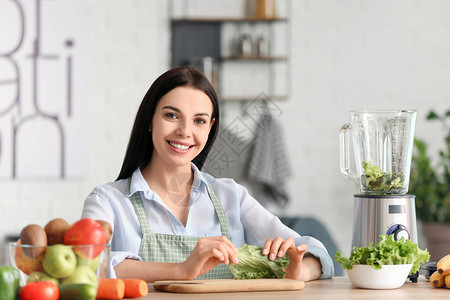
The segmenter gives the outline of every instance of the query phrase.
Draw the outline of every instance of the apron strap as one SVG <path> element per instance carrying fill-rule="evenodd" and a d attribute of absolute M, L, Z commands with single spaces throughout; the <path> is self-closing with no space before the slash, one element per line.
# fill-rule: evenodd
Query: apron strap
<path fill-rule="evenodd" d="M 140 192 L 137 192 L 132 195 L 131 195 L 130 199 L 132 203 L 140 225 L 143 235 L 149 234 L 152 233 L 148 222 L 147 215 L 144 208 L 142 198 L 140 194 Z"/>
<path fill-rule="evenodd" d="M 228 224 L 225 213 L 221 204 L 218 198 L 213 190 L 205 180 L 207 190 L 218 217 L 220 224 L 223 237 L 224 236 L 225 236 L 231 240 L 231 238 L 228 227 Z"/>

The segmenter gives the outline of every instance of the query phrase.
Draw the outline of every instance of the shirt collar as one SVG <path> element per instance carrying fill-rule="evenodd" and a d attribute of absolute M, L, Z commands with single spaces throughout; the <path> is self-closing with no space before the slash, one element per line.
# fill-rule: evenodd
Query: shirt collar
<path fill-rule="evenodd" d="M 151 190 L 142 174 L 140 168 L 137 168 L 133 173 L 130 180 L 130 185 L 128 197 L 132 195 L 137 192 L 143 192 L 146 197 L 150 199 L 154 198 L 154 192 Z M 206 182 L 202 174 L 195 164 L 191 163 L 191 168 L 194 173 L 194 179 L 192 184 L 192 188 L 196 189 L 200 189 L 202 185 L 206 185 Z"/>
<path fill-rule="evenodd" d="M 191 169 L 193 170 L 194 174 L 194 179 L 192 185 L 193 188 L 196 189 L 200 189 L 202 184 L 205 185 L 206 185 L 206 180 L 205 180 L 203 175 L 200 170 L 199 170 L 195 164 L 191 163 Z"/>
<path fill-rule="evenodd" d="M 142 191 L 145 195 L 149 195 L 151 191 L 152 192 L 143 176 L 141 171 L 138 167 L 133 173 L 130 179 L 130 183 L 129 196 L 133 195 L 134 193 Z"/>

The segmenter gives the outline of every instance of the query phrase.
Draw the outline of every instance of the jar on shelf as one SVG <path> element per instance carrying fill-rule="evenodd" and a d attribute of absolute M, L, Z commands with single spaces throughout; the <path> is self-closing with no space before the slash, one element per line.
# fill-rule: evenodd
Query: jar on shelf
<path fill-rule="evenodd" d="M 257 0 L 256 7 L 256 16 L 262 18 L 274 18 L 276 17 L 275 6 L 275 0 Z"/>
<path fill-rule="evenodd" d="M 270 55 L 269 54 L 269 48 L 268 43 L 265 37 L 263 36 L 259 36 L 256 42 L 256 53 L 257 55 L 262 57 Z"/>
<path fill-rule="evenodd" d="M 248 56 L 252 55 L 252 44 L 251 37 L 247 34 L 243 34 L 240 39 L 238 45 L 238 55 L 244 56 Z"/>

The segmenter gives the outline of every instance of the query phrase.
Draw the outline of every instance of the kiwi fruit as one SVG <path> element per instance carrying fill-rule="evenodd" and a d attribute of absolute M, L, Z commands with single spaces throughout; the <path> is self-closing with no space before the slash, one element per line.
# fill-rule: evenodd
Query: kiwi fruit
<path fill-rule="evenodd" d="M 46 233 L 48 245 L 63 244 L 64 244 L 64 234 L 66 230 L 70 227 L 69 223 L 63 219 L 59 218 L 55 218 L 47 223 L 44 229 Z"/>
<path fill-rule="evenodd" d="M 45 230 L 40 226 L 36 224 L 30 224 L 23 228 L 20 234 L 21 245 L 39 246 L 43 247 L 23 247 L 23 253 L 29 257 L 37 258 L 44 254 L 46 249 L 47 243 L 47 236 Z"/>

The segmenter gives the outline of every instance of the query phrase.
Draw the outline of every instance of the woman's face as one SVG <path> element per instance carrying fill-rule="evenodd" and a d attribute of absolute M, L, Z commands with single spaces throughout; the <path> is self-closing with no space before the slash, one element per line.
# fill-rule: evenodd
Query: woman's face
<path fill-rule="evenodd" d="M 150 128 L 154 145 L 152 159 L 175 167 L 190 166 L 191 161 L 202 151 L 207 141 L 210 130 L 214 122 L 212 118 L 213 108 L 212 100 L 202 91 L 189 87 L 182 86 L 172 90 L 161 98 L 156 107 Z"/>

